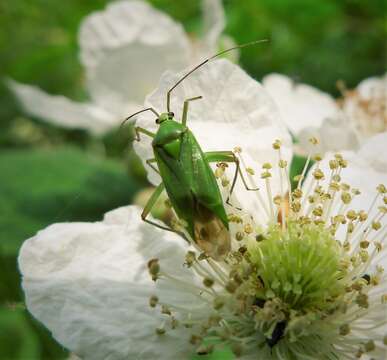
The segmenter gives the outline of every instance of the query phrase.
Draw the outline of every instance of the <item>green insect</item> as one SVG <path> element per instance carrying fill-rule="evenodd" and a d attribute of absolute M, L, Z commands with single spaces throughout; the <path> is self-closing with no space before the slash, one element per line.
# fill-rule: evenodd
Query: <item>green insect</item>
<path fill-rule="evenodd" d="M 247 190 L 256 190 L 248 187 L 241 171 L 238 158 L 232 151 L 221 151 L 203 152 L 193 133 L 187 126 L 187 118 L 189 102 L 203 98 L 201 96 L 185 99 L 181 122 L 177 121 L 170 109 L 170 100 L 171 92 L 185 79 L 196 70 L 214 58 L 234 49 L 252 45 L 262 41 L 256 41 L 250 43 L 234 47 L 223 51 L 207 59 L 198 65 L 181 78 L 167 93 L 167 112 L 159 114 L 155 109 L 151 108 L 144 109 L 129 116 L 125 121 L 142 112 L 151 111 L 157 116 L 156 121 L 159 127 L 156 133 L 140 127 L 135 127 L 136 140 L 140 142 L 140 133 L 153 138 L 152 143 L 154 158 L 146 160 L 147 164 L 161 176 L 162 180 L 147 203 L 141 215 L 143 220 L 157 227 L 170 231 L 174 230 L 146 218 L 162 193 L 165 189 L 173 208 L 179 218 L 183 221 L 190 236 L 204 253 L 216 260 L 222 259 L 230 251 L 231 245 L 228 219 L 216 178 L 209 163 L 235 163 L 236 167 L 229 195 L 226 203 L 230 205 L 229 199 L 235 186 L 238 174 L 240 175 Z"/>

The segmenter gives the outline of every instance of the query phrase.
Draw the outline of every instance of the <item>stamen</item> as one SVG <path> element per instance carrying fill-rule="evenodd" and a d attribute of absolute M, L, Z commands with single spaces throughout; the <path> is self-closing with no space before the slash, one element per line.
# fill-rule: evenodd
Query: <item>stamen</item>
<path fill-rule="evenodd" d="M 265 202 L 261 195 L 260 190 L 254 191 L 256 194 L 259 203 L 261 207 L 264 211 L 267 217 L 267 219 L 262 219 L 262 224 L 264 225 L 266 220 L 270 219 L 270 213 L 266 203 Z M 259 188 L 254 179 L 253 175 L 249 172 L 247 172 L 247 177 L 249 182 L 249 186 L 252 188 L 257 189 Z M 243 167 L 247 169 L 247 166 L 244 159 L 242 155 L 242 150 L 241 148 L 237 148 L 233 150 L 237 155 L 240 160 Z"/>
<path fill-rule="evenodd" d="M 384 254 L 383 242 L 387 234 L 387 226 L 383 223 L 387 212 L 386 205 L 385 186 L 378 187 L 379 193 L 370 206 L 371 217 L 364 211 L 351 209 L 350 205 L 359 191 L 342 182 L 341 175 L 348 163 L 339 153 L 329 162 L 330 172 L 327 185 L 321 184 L 325 176 L 320 166 L 322 159 L 319 155 L 315 155 L 316 166 L 307 190 L 301 189 L 301 179 L 295 190 L 291 193 L 286 161 L 282 159 L 280 142 L 276 141 L 272 146 L 278 153 L 278 166 L 279 194 L 273 197 L 271 179 L 273 175 L 271 163 L 264 163 L 261 177 L 264 181 L 269 204 L 262 200 L 264 212 L 268 217 L 268 223 L 257 226 L 252 215 L 239 210 L 227 216 L 233 226 L 232 249 L 222 261 L 216 261 L 206 255 L 189 250 L 185 257 L 185 270 L 194 272 L 195 281 L 189 282 L 176 275 L 165 274 L 157 259 L 152 259 L 148 264 L 149 273 L 155 281 L 167 281 L 178 289 L 193 295 L 210 310 L 208 317 L 203 318 L 202 311 L 179 305 L 167 304 L 154 295 L 149 300 L 149 305 L 160 310 L 169 320 L 155 331 L 161 336 L 172 329 L 184 326 L 192 332 L 189 341 L 199 354 L 208 354 L 218 347 L 227 345 L 237 357 L 254 351 L 263 358 L 270 356 L 273 360 L 302 359 L 314 359 L 320 355 L 327 359 L 350 359 L 367 353 L 374 357 L 381 351 L 382 338 L 372 339 L 370 334 L 386 325 L 387 320 L 379 316 L 387 306 L 387 297 L 384 284 L 387 278 L 381 266 L 373 266 L 378 255 Z M 238 152 L 240 158 L 253 187 L 253 172 L 246 165 Z M 337 240 L 335 235 L 340 226 L 345 226 L 345 237 Z M 216 177 L 225 180 L 224 168 L 219 165 Z M 381 195 L 384 203 L 375 213 L 375 208 Z M 284 199 L 288 197 L 291 211 L 287 212 Z M 281 214 L 281 221 L 276 215 Z"/>

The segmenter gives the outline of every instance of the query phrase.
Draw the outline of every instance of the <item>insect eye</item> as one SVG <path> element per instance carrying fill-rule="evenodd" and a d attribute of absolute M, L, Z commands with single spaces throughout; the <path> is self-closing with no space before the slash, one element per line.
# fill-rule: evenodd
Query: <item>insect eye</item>
<path fill-rule="evenodd" d="M 159 124 L 160 123 L 159 118 L 156 118 L 155 121 L 156 124 Z"/>
<path fill-rule="evenodd" d="M 174 116 L 174 113 L 173 112 L 169 112 L 168 115 L 168 116 L 171 120 Z"/>

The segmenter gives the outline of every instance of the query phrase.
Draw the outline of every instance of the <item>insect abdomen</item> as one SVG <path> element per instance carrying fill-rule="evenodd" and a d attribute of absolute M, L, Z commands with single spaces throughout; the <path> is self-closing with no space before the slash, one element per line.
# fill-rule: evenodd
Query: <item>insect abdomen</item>
<path fill-rule="evenodd" d="M 231 248 L 231 241 L 230 234 L 228 229 L 220 218 L 216 216 L 213 212 L 202 205 L 197 203 L 196 206 L 196 210 L 194 220 L 194 237 L 197 244 L 206 254 L 216 260 L 220 260 L 227 255 Z"/>

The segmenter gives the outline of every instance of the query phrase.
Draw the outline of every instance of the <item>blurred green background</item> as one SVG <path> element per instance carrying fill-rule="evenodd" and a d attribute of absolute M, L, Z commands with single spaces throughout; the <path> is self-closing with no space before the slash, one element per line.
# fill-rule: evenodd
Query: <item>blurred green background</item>
<path fill-rule="evenodd" d="M 131 202 L 135 193 L 146 186 L 145 173 L 130 150 L 131 134 L 113 132 L 97 139 L 82 131 L 60 129 L 24 114 L 2 80 L 0 84 L 0 319 L 0 360 L 17 359 L 60 359 L 68 357 L 67 352 L 51 339 L 50 334 L 25 312 L 16 261 L 18 251 L 23 241 L 50 223 L 61 221 L 98 220 L 108 210 Z M 386 64 L 385 29 L 386 1 L 382 0 L 224 0 L 227 17 L 226 33 L 238 43 L 269 37 L 270 43 L 259 49 L 244 49 L 241 54 L 241 66 L 257 79 L 271 72 L 280 72 L 338 96 L 336 81 L 340 79 L 352 88 L 364 78 L 384 73 Z M 0 3 L 0 69 L 2 78 L 11 77 L 21 82 L 35 84 L 52 94 L 62 94 L 77 100 L 85 99 L 82 69 L 78 60 L 77 30 L 82 18 L 94 10 L 103 9 L 108 0 L 85 1 L 81 0 L 68 0 L 60 2 L 49 0 L 5 0 Z M 152 4 L 184 24 L 187 31 L 193 34 L 199 31 L 201 18 L 199 1 L 151 0 Z M 220 355 L 219 359 L 230 358 Z"/>

